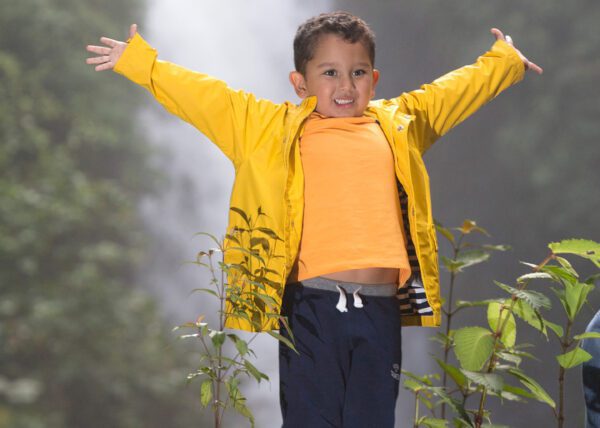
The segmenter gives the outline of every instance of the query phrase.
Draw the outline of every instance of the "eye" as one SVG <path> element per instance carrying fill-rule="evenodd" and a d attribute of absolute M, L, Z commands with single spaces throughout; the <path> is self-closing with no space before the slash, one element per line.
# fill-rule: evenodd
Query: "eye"
<path fill-rule="evenodd" d="M 362 69 L 358 69 L 360 70 L 357 70 L 353 72 L 354 76 L 362 76 L 366 74 L 366 70 Z"/>
<path fill-rule="evenodd" d="M 334 76 L 336 75 L 336 71 L 332 69 L 328 70 L 326 70 L 323 74 L 327 76 Z"/>

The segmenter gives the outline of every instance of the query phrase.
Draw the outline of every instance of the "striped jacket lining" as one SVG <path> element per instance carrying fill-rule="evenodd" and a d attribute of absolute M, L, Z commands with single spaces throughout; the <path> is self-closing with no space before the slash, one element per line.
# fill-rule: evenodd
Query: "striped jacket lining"
<path fill-rule="evenodd" d="M 423 287 L 420 268 L 415 248 L 410 235 L 408 209 L 408 197 L 406 192 L 400 182 L 396 179 L 405 234 L 407 239 L 407 252 L 411 269 L 411 275 L 408 279 L 406 285 L 399 290 L 396 296 L 400 302 L 401 315 L 433 315 L 433 312 L 427 301 L 425 291 Z"/>

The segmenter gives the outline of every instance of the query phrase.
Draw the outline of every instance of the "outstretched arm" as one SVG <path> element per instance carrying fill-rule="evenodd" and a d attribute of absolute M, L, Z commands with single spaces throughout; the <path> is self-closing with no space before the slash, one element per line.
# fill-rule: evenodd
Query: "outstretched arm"
<path fill-rule="evenodd" d="M 87 46 L 87 50 L 99 55 L 85 60 L 89 64 L 96 64 L 96 71 L 112 70 L 124 76 L 148 90 L 165 109 L 196 127 L 221 149 L 224 154 L 237 166 L 243 162 L 257 146 L 260 136 L 269 134 L 270 127 L 279 122 L 276 118 L 282 119 L 285 112 L 285 105 L 257 99 L 250 93 L 232 89 L 224 82 L 209 75 L 193 71 L 179 65 L 157 59 L 157 52 L 137 32 L 137 27 L 134 23 L 130 28 L 128 41 L 124 42 L 104 37 L 99 38 L 105 46 Z"/>
<path fill-rule="evenodd" d="M 504 36 L 500 29 L 492 28 L 491 33 L 496 37 L 496 41 L 490 50 L 478 58 L 476 62 L 453 71 L 418 89 L 401 95 L 389 101 L 398 106 L 400 111 L 414 116 L 412 131 L 422 153 L 426 151 L 435 141 L 506 89 L 522 80 L 527 69 L 541 75 L 542 68 L 527 59 L 514 45 L 510 36 Z"/>

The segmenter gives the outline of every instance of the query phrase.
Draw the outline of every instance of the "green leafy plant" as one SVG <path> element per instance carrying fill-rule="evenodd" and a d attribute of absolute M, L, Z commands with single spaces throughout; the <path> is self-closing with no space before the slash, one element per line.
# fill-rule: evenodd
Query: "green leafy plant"
<path fill-rule="evenodd" d="M 473 246 L 464 242 L 465 236 L 474 231 L 488 234 L 471 221 L 465 221 L 455 236 L 450 230 L 438 225 L 438 231 L 451 243 L 454 253 L 452 258 L 442 257 L 442 262 L 451 275 L 448 300 L 444 302 L 443 312 L 446 317 L 446 333 L 435 336 L 443 347 L 443 359 L 435 358 L 443 373 L 442 386 L 433 384 L 434 375 L 418 376 L 408 372 L 404 386 L 415 394 L 415 426 L 440 427 L 447 426 L 444 409 L 449 406 L 455 414 L 454 425 L 458 427 L 476 427 L 491 426 L 491 416 L 485 405 L 490 395 L 502 400 L 523 401 L 529 397 L 552 407 L 560 428 L 564 422 L 564 370 L 578 365 L 590 358 L 589 354 L 579 347 L 579 342 L 584 339 L 600 337 L 597 333 L 571 334 L 573 321 L 585 303 L 598 275 L 594 275 L 583 281 L 569 262 L 558 254 L 569 254 L 584 257 L 600 267 L 599 244 L 585 240 L 568 240 L 549 244 L 550 254 L 539 264 L 524 263 L 533 270 L 520 276 L 510 285 L 495 281 L 495 285 L 507 295 L 478 301 L 459 301 L 454 305 L 452 298 L 456 277 L 464 268 L 488 259 L 491 251 L 504 250 L 505 246 Z M 523 359 L 536 359 L 535 354 L 524 350 L 533 345 L 517 342 L 517 319 L 539 331 L 548 339 L 548 329 L 558 338 L 562 352 L 557 358 L 559 365 L 559 406 L 539 383 L 525 373 L 521 365 Z M 542 292 L 530 288 L 531 281 L 550 281 L 561 286 L 551 288 L 561 303 L 567 316 L 565 328 L 544 318 L 541 312 L 551 308 L 551 299 Z M 450 327 L 453 316 L 463 308 L 486 308 L 487 324 L 483 326 L 467 326 L 454 330 Z M 431 410 L 431 417 L 423 417 L 418 414 L 419 401 Z M 474 408 L 466 407 L 470 397 L 478 397 Z M 456 358 L 458 365 L 449 363 L 450 349 Z M 441 406 L 442 418 L 436 418 L 436 406 Z"/>
<path fill-rule="evenodd" d="M 265 332 L 294 350 L 293 337 L 285 318 L 276 311 L 276 302 L 266 290 L 270 287 L 279 287 L 277 283 L 268 278 L 268 274 L 275 271 L 269 269 L 269 263 L 274 257 L 275 244 L 282 240 L 273 230 L 257 225 L 261 217 L 266 215 L 259 206 L 255 220 L 236 206 L 230 209 L 240 215 L 246 224 L 245 228 L 237 228 L 226 235 L 228 242 L 238 246 L 225 245 L 225 239 L 220 241 L 209 233 L 199 233 L 211 238 L 218 247 L 205 251 L 200 251 L 194 263 L 209 269 L 211 274 L 210 287 L 198 288 L 193 291 L 207 294 L 218 300 L 218 326 L 209 325 L 204 314 L 199 316 L 197 320 L 175 327 L 175 331 L 179 329 L 193 330 L 188 334 L 179 335 L 183 339 L 190 339 L 198 341 L 201 347 L 199 367 L 188 375 L 188 382 L 197 378 L 201 379 L 200 400 L 203 407 L 210 407 L 213 413 L 215 428 L 221 427 L 224 414 L 227 409 L 232 409 L 245 417 L 254 427 L 254 417 L 246 402 L 246 398 L 240 390 L 240 381 L 243 376 L 253 379 L 259 383 L 263 380 L 268 380 L 268 376 L 257 368 L 250 360 L 257 356 L 250 346 L 259 333 L 252 333 L 250 339 L 245 340 L 236 333 L 225 328 L 228 317 L 241 319 L 249 323 L 255 331 L 263 330 L 265 319 L 276 318 L 289 334 L 291 341 L 274 331 Z M 243 255 L 240 263 L 225 263 L 225 253 L 233 251 Z M 234 303 L 231 310 L 226 310 L 227 298 Z M 215 256 L 219 259 L 215 267 Z"/>

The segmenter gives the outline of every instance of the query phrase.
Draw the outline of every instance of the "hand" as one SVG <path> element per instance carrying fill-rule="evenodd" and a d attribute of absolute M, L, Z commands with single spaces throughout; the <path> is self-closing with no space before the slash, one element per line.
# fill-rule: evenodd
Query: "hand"
<path fill-rule="evenodd" d="M 508 35 L 505 36 L 498 28 L 493 28 L 489 31 L 496 37 L 496 40 L 503 40 L 513 47 L 516 51 L 523 62 L 526 70 L 531 70 L 539 74 L 543 74 L 543 69 L 534 63 L 528 60 L 514 45 L 511 37 Z"/>
<path fill-rule="evenodd" d="M 113 68 L 127 47 L 128 43 L 104 37 L 100 37 L 100 41 L 109 47 L 90 45 L 85 46 L 87 51 L 98 54 L 98 56 L 86 58 L 86 64 L 100 64 L 95 67 L 95 71 L 100 71 L 113 69 Z M 137 24 L 131 24 L 129 32 L 129 38 L 132 39 L 137 32 Z"/>

